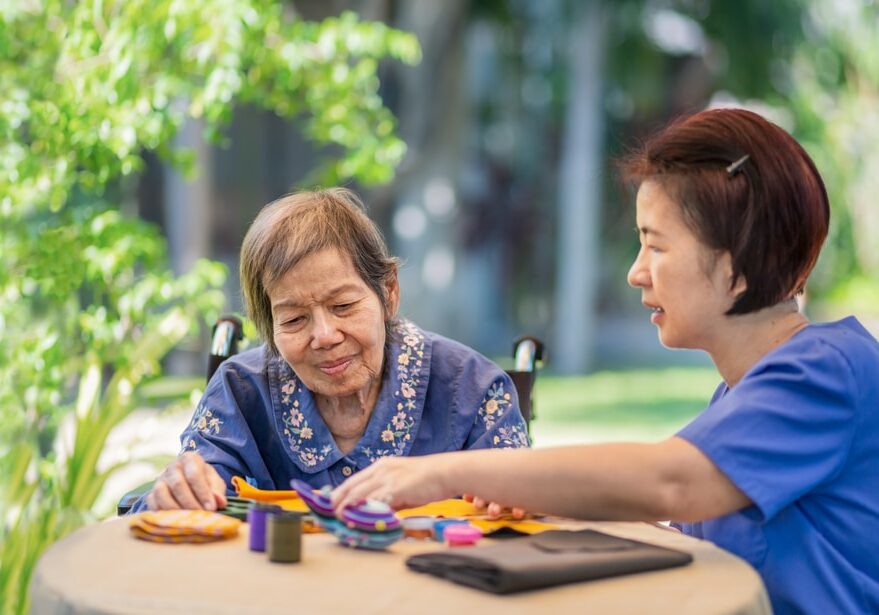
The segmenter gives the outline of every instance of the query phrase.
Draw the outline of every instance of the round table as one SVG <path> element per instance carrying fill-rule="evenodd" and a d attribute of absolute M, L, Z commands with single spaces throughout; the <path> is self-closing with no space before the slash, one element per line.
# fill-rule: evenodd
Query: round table
<path fill-rule="evenodd" d="M 297 564 L 269 563 L 265 554 L 248 551 L 247 524 L 236 538 L 214 543 L 195 545 L 156 544 L 131 537 L 127 519 L 119 518 L 82 528 L 49 548 L 41 557 L 31 583 L 32 613 L 270 613 L 323 614 L 435 613 L 440 615 L 511 615 L 530 613 L 575 613 L 732 614 L 771 614 L 770 603 L 759 575 L 742 560 L 708 543 L 648 524 L 634 523 L 571 523 L 571 529 L 587 528 L 692 553 L 695 561 L 683 567 L 579 583 L 503 596 L 490 594 L 406 569 L 405 560 L 409 555 L 445 548 L 433 541 L 401 541 L 382 553 L 341 547 L 329 534 L 303 535 L 302 561 Z"/>

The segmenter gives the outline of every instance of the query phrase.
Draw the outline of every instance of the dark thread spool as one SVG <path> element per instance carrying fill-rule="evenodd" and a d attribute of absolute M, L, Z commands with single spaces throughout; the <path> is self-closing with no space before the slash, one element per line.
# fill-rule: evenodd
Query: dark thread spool
<path fill-rule="evenodd" d="M 301 561 L 302 513 L 285 511 L 269 515 L 267 521 L 266 546 L 269 560 L 273 562 L 291 563 Z"/>

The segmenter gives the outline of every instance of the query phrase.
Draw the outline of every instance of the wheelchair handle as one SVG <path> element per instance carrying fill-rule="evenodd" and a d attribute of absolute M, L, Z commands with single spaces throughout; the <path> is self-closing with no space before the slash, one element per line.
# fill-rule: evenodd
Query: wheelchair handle
<path fill-rule="evenodd" d="M 237 353 L 238 349 L 238 342 L 243 339 L 243 327 L 240 319 L 232 315 L 225 315 L 220 317 L 213 327 L 208 365 L 207 378 L 208 382 L 222 361 Z"/>
<path fill-rule="evenodd" d="M 525 336 L 516 340 L 514 344 L 514 367 L 515 371 L 531 372 L 535 371 L 537 362 L 543 360 L 544 344 L 535 337 Z"/>

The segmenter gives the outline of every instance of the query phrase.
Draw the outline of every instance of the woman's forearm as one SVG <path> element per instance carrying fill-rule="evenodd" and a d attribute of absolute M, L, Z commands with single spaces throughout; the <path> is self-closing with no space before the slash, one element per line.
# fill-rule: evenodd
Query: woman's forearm
<path fill-rule="evenodd" d="M 713 517 L 740 509 L 751 502 L 698 449 L 677 437 L 656 444 L 622 443 L 529 450 L 479 451 L 448 454 L 437 460 L 436 474 L 448 494 L 469 493 L 488 501 L 542 513 L 592 520 L 692 520 Z"/>
<path fill-rule="evenodd" d="M 586 519 L 649 520 L 670 518 L 674 490 L 673 483 L 662 476 L 661 470 L 651 459 L 653 445 L 637 444 L 607 444 L 601 445 L 529 450 L 476 451 L 444 455 L 445 459 L 437 459 L 437 473 L 448 494 L 470 493 L 487 501 L 544 513 Z"/>
<path fill-rule="evenodd" d="M 696 520 L 714 517 L 743 508 L 751 502 L 696 446 L 676 437 L 656 444 L 608 444 L 532 450 L 526 449 L 465 451 L 409 458 L 387 457 L 358 473 L 335 490 L 333 500 L 337 509 L 371 498 L 379 499 L 398 509 L 416 506 L 447 497 L 469 494 L 487 502 L 543 513 L 591 520 Z"/>

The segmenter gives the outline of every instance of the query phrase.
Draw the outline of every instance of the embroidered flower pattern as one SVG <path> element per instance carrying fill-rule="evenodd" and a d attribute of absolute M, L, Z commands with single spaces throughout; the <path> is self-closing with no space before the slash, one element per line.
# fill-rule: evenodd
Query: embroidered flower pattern
<path fill-rule="evenodd" d="M 402 341 L 401 349 L 395 364 L 398 387 L 394 392 L 394 398 L 398 400 L 396 407 L 397 411 L 381 432 L 381 448 L 364 447 L 361 449 L 365 456 L 372 462 L 389 455 L 402 455 L 407 444 L 412 438 L 411 431 L 415 426 L 415 419 L 410 415 L 416 408 L 416 391 L 420 380 L 425 343 L 423 334 L 411 322 L 402 321 L 397 325 L 395 333 Z"/>
<path fill-rule="evenodd" d="M 510 393 L 504 391 L 504 385 L 503 381 L 498 381 L 491 385 L 477 413 L 482 419 L 485 425 L 486 431 L 491 430 L 494 426 L 504 415 L 511 404 L 511 397 Z"/>
<path fill-rule="evenodd" d="M 374 450 L 370 447 L 366 447 L 362 448 L 363 452 L 372 463 L 383 457 L 393 456 L 393 451 L 390 449 L 380 449 Z"/>
<path fill-rule="evenodd" d="M 529 446 L 528 436 L 524 428 L 520 425 L 499 427 L 492 440 L 492 446 L 495 448 L 523 448 Z"/>
<path fill-rule="evenodd" d="M 315 446 L 307 446 L 314 436 L 314 431 L 309 425 L 299 407 L 299 400 L 292 398 L 300 385 L 295 376 L 291 375 L 283 381 L 280 389 L 283 396 L 281 400 L 284 405 L 289 407 L 282 415 L 283 431 L 292 452 L 297 455 L 301 462 L 308 467 L 312 467 L 325 460 L 327 456 L 332 450 L 332 445 L 325 445 L 319 448 Z"/>
<path fill-rule="evenodd" d="M 195 413 L 191 421 L 190 428 L 198 431 L 204 434 L 211 434 L 218 435 L 223 422 L 220 418 L 214 415 L 212 411 L 203 404 L 199 403 Z"/>
<path fill-rule="evenodd" d="M 189 429 L 197 431 L 204 435 L 220 435 L 220 429 L 224 422 L 202 403 L 199 403 L 191 420 Z M 189 437 L 183 446 L 182 452 L 197 450 L 197 445 L 194 437 Z"/>

